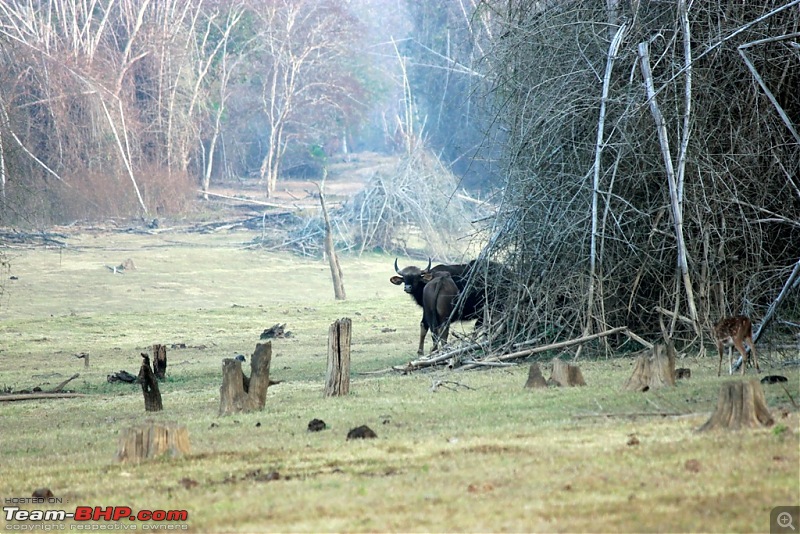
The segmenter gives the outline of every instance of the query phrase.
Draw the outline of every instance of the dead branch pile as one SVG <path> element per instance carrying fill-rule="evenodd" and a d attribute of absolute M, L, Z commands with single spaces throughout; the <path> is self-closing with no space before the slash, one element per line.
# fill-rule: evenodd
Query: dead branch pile
<path fill-rule="evenodd" d="M 504 164 L 507 171 L 507 188 L 486 254 L 509 265 L 517 275 L 503 323 L 507 347 L 533 332 L 545 332 L 547 342 L 575 338 L 619 323 L 650 339 L 661 337 L 662 329 L 681 346 L 701 340 L 702 330 L 721 316 L 743 312 L 760 319 L 778 294 L 800 255 L 800 50 L 794 45 L 800 20 L 797 1 L 732 2 L 725 0 L 705 2 L 537 2 L 493 1 L 497 39 L 488 53 L 495 94 L 505 95 L 496 116 L 507 130 Z M 800 314 L 800 293 L 782 303 L 785 318 Z M 619 336 L 608 338 L 613 346 L 626 340 Z"/>
<path fill-rule="evenodd" d="M 379 249 L 405 256 L 431 256 L 443 259 L 459 255 L 464 246 L 455 242 L 468 236 L 472 229 L 470 221 L 481 215 L 482 203 L 459 193 L 459 180 L 436 157 L 423 148 L 418 148 L 399 160 L 393 169 L 376 171 L 362 191 L 341 206 L 329 208 L 329 217 L 336 250 L 348 251 L 360 254 L 367 250 Z M 297 217 L 280 232 L 265 233 L 253 243 L 268 249 L 284 249 L 304 256 L 323 257 L 323 239 L 325 235 L 325 225 L 321 211 L 304 218 Z"/>
<path fill-rule="evenodd" d="M 476 206 L 457 195 L 459 188 L 458 178 L 441 164 L 438 159 L 423 148 L 417 148 L 400 161 L 390 173 L 376 172 L 363 190 L 345 205 L 340 216 L 352 229 L 354 244 L 359 253 L 377 248 L 409 256 L 411 250 L 418 251 L 423 250 L 425 254 L 441 258 L 452 256 L 454 251 L 463 247 L 454 247 L 455 240 L 470 232 L 469 222 L 476 216 Z"/>
<path fill-rule="evenodd" d="M 67 236 L 61 233 L 47 232 L 23 232 L 8 230 L 0 230 L 0 243 L 5 247 L 11 248 L 17 246 L 33 245 L 40 246 L 65 247 Z M 0 259 L 0 266 L 3 265 L 1 257 Z"/>
<path fill-rule="evenodd" d="M 482 329 L 474 333 L 471 340 L 466 340 L 457 346 L 452 346 L 411 361 L 404 365 L 394 366 L 392 370 L 406 372 L 442 365 L 463 370 L 487 367 L 515 365 L 521 361 L 542 353 L 565 349 L 574 346 L 580 346 L 609 336 L 620 335 L 625 335 L 637 342 L 641 342 L 639 337 L 624 327 L 617 327 L 602 332 L 549 344 L 538 344 L 534 347 L 523 349 L 518 344 L 513 352 L 507 352 L 503 346 L 491 352 L 491 336 L 485 336 L 485 330 Z"/>

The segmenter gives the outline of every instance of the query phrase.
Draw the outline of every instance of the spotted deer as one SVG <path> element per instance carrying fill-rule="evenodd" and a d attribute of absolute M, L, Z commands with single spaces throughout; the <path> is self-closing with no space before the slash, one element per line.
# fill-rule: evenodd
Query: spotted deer
<path fill-rule="evenodd" d="M 742 357 L 741 374 L 745 374 L 745 367 L 748 357 L 745 348 L 745 341 L 749 347 L 757 372 L 760 372 L 757 360 L 755 348 L 752 337 L 752 324 L 750 319 L 746 316 L 740 315 L 741 316 L 728 317 L 721 319 L 713 328 L 714 336 L 719 354 L 718 377 L 721 373 L 721 365 L 723 357 L 723 348 L 727 346 L 729 357 L 729 367 L 732 373 L 732 350 L 735 346 Z"/>

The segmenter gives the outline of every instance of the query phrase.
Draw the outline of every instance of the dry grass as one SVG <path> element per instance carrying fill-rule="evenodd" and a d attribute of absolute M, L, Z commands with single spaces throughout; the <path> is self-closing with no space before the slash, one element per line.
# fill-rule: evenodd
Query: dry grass
<path fill-rule="evenodd" d="M 420 313 L 404 294 L 388 282 L 393 257 L 342 258 L 349 301 L 334 302 L 327 264 L 242 249 L 250 234 L 203 236 L 171 233 L 155 236 L 75 234 L 66 250 L 12 250 L 11 273 L 0 308 L 0 386 L 18 389 L 55 384 L 74 373 L 82 373 L 70 386 L 91 396 L 79 399 L 0 403 L 0 496 L 24 497 L 44 485 L 64 500 L 67 511 L 81 505 L 189 510 L 189 529 L 200 532 L 455 531 L 704 531 L 767 531 L 772 506 L 800 503 L 800 420 L 781 386 L 764 387 L 777 424 L 773 428 L 748 432 L 696 434 L 714 406 L 719 385 L 714 359 L 685 358 L 680 365 L 692 368 L 693 378 L 670 391 L 641 394 L 620 391 L 632 368 L 629 359 L 580 362 L 589 387 L 546 391 L 523 390 L 527 368 L 451 373 L 439 371 L 404 376 L 363 374 L 413 359 Z M 189 458 L 119 466 L 113 460 L 120 429 L 145 419 L 141 391 L 136 386 L 105 383 L 106 375 L 121 368 L 135 373 L 151 343 L 186 343 L 186 349 L 168 349 L 168 378 L 162 385 L 165 411 L 153 417 L 187 424 L 193 449 Z M 285 382 L 270 388 L 265 412 L 218 418 L 221 359 L 237 353 L 251 354 L 262 330 L 280 321 L 294 336 L 273 341 L 272 376 Z M 322 398 L 328 324 L 344 315 L 353 319 L 353 375 L 350 397 Z M 367 423 L 380 437 L 376 440 L 346 442 L 348 429 Z M 636 412 L 684 413 L 681 417 L 594 417 L 598 413 L 621 414 Z M 138 270 L 117 276 L 104 268 L 132 258 Z M 430 390 L 433 379 L 453 380 L 471 388 Z M 309 434 L 305 427 L 312 418 L 324 419 L 330 429 Z M 800 399 L 798 372 L 785 373 L 794 399 Z M 72 354 L 90 352 L 90 370 Z M 280 480 L 263 480 L 275 470 Z"/>

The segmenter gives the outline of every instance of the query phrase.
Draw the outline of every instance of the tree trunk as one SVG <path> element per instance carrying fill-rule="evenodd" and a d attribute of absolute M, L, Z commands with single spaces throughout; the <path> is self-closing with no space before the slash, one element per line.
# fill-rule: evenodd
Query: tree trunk
<path fill-rule="evenodd" d="M 319 192 L 322 211 L 324 220 L 325 228 L 324 248 L 328 258 L 333 283 L 335 298 L 337 300 L 346 300 L 346 295 L 343 283 L 343 276 L 342 272 L 335 249 L 330 222 L 325 202 L 323 189 L 324 185 L 324 180 L 327 175 L 327 169 L 323 167 L 323 176 L 322 185 L 317 184 Z"/>
<path fill-rule="evenodd" d="M 350 360 L 351 322 L 350 318 L 343 318 L 334 322 L 329 329 L 329 338 L 325 396 L 344 396 L 349 394 L 350 370 Z"/>
<path fill-rule="evenodd" d="M 544 378 L 538 363 L 532 363 L 529 369 L 528 379 L 524 387 L 527 388 L 547 388 L 547 383 Z"/>
<path fill-rule="evenodd" d="M 187 427 L 173 423 L 158 423 L 151 421 L 140 426 L 128 428 L 121 434 L 116 459 L 121 462 L 133 461 L 137 462 L 148 459 L 154 459 L 166 454 L 173 458 L 179 457 L 190 452 L 190 447 Z"/>
<path fill-rule="evenodd" d="M 158 382 L 151 368 L 149 356 L 145 353 L 141 353 L 143 360 L 138 377 L 140 383 L 143 391 L 145 407 L 145 411 L 154 412 L 163 410 L 162 398 L 159 389 Z"/>
<path fill-rule="evenodd" d="M 622 389 L 642 392 L 667 386 L 675 386 L 675 351 L 671 342 L 666 345 L 655 345 L 651 351 L 644 351 L 637 357 L 632 375 Z"/>
<path fill-rule="evenodd" d="M 578 366 L 569 364 L 555 357 L 552 362 L 553 367 L 550 382 L 558 386 L 570 387 L 575 386 L 585 386 L 586 384 L 581 372 Z"/>
<path fill-rule="evenodd" d="M 590 335 L 592 320 L 594 313 L 594 298 L 597 281 L 597 267 L 598 259 L 597 255 L 598 227 L 598 212 L 599 198 L 601 194 L 600 187 L 602 152 L 605 146 L 604 131 L 606 115 L 606 109 L 613 65 L 626 30 L 627 25 L 623 24 L 614 33 L 608 52 L 600 104 L 600 113 L 598 122 L 593 171 L 592 216 L 590 247 L 589 255 L 590 265 L 587 313 L 583 332 L 583 336 Z M 609 0 L 609 17 L 613 19 L 612 25 L 616 25 L 617 13 L 617 0 Z M 602 295 L 598 298 L 602 300 Z"/>
<path fill-rule="evenodd" d="M 241 365 L 241 361 L 229 358 L 223 360 L 223 381 L 220 390 L 220 405 L 219 414 L 223 415 L 260 410 L 264 409 L 269 383 L 269 372 L 271 360 L 271 341 L 263 344 L 258 343 L 251 359 L 251 374 L 249 378 L 244 375 Z"/>
<path fill-rule="evenodd" d="M 685 241 L 683 227 L 683 211 L 682 206 L 683 192 L 676 178 L 671 156 L 667 126 L 657 102 L 650 67 L 648 42 L 641 42 L 638 47 L 640 60 L 640 64 L 650 107 L 656 126 L 667 176 L 677 251 L 678 267 L 681 273 L 689 312 L 695 333 L 700 337 L 700 330 L 689 269 L 688 252 Z"/>
<path fill-rule="evenodd" d="M 767 407 L 763 391 L 757 378 L 746 381 L 736 381 L 723 384 L 720 389 L 716 409 L 708 421 L 697 430 L 704 431 L 720 428 L 734 430 L 745 428 L 758 428 L 764 426 L 771 426 L 774 422 Z"/>

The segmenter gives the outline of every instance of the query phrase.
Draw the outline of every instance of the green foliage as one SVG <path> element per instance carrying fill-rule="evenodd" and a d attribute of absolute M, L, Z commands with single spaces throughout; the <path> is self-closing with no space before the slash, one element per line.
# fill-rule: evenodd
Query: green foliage
<path fill-rule="evenodd" d="M 778 437 L 782 437 L 788 432 L 790 432 L 789 428 L 785 425 L 780 423 L 775 425 L 772 429 L 773 436 L 774 435 Z"/>

